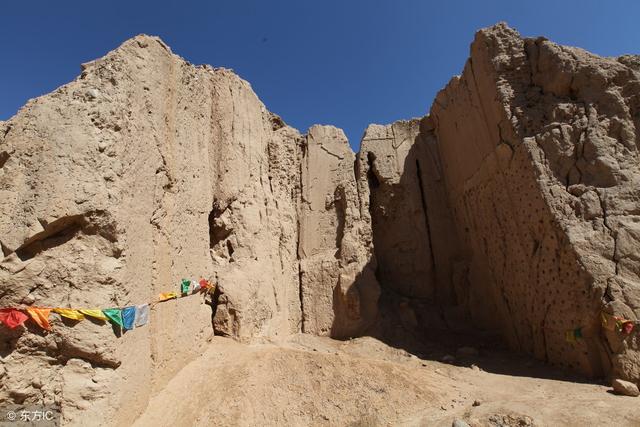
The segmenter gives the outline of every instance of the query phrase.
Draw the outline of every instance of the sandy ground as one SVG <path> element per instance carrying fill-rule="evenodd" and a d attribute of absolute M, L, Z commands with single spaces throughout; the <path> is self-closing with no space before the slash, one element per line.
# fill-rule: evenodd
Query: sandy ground
<path fill-rule="evenodd" d="M 338 341 L 299 334 L 284 342 L 246 345 L 221 337 L 213 338 L 201 357 L 186 367 L 154 398 L 137 421 L 138 426 L 244 425 L 411 426 L 451 426 L 454 419 L 462 419 L 472 426 L 640 426 L 640 399 L 613 395 L 608 387 L 582 381 L 528 359 L 519 358 L 506 353 L 481 351 L 477 356 L 459 358 L 452 364 L 421 358 L 368 337 L 347 341 Z"/>

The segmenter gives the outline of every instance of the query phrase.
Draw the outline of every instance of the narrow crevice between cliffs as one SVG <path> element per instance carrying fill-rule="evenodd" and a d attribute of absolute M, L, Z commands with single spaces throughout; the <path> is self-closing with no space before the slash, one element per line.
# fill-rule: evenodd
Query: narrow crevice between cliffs
<path fill-rule="evenodd" d="M 336 258 L 340 258 L 340 252 L 342 245 L 342 241 L 344 237 L 345 224 L 346 220 L 346 197 L 343 186 L 338 186 L 334 194 L 334 207 L 336 215 L 337 226 L 336 241 Z"/>
<path fill-rule="evenodd" d="M 374 211 L 376 203 L 375 196 L 375 191 L 382 185 L 374 170 L 374 165 L 376 158 L 375 154 L 369 150 L 366 154 L 367 168 L 366 176 L 369 193 L 369 203 L 368 207 L 371 224 L 371 235 L 374 255 L 377 257 L 375 241 L 375 225 L 374 221 L 375 215 Z M 381 279 L 379 270 L 380 266 L 379 260 L 378 260 L 374 274 L 378 282 L 383 289 L 385 288 L 385 284 Z"/>
<path fill-rule="evenodd" d="M 305 313 L 304 296 L 303 275 L 303 271 L 300 252 L 300 248 L 302 228 L 301 219 L 302 211 L 301 207 L 304 202 L 303 185 L 303 159 L 305 158 L 306 150 L 305 140 L 299 139 L 297 144 L 298 152 L 298 194 L 296 218 L 297 218 L 296 224 L 297 228 L 296 239 L 296 255 L 298 266 L 298 292 L 300 315 L 300 332 L 305 334 Z"/>
<path fill-rule="evenodd" d="M 10 156 L 8 155 L 10 154 L 5 151 L 1 152 L 0 153 L 0 168 L 1 168 L 5 165 L 8 160 Z"/>
<path fill-rule="evenodd" d="M 436 277 L 436 265 L 434 252 L 434 248 L 432 240 L 432 235 L 428 211 L 428 207 L 425 192 L 425 188 L 422 177 L 422 173 L 419 161 L 420 160 L 416 159 L 416 170 L 417 180 L 419 188 L 420 194 L 421 205 L 423 213 L 425 224 L 426 233 L 432 271 L 433 276 Z M 437 286 L 435 288 L 437 291 Z"/>

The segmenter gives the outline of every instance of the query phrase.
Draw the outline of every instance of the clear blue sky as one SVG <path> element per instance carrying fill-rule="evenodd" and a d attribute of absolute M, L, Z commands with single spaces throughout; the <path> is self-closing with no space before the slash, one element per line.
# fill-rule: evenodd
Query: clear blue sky
<path fill-rule="evenodd" d="M 282 116 L 286 122 L 304 132 L 312 123 L 332 124 L 345 130 L 353 146 L 357 147 L 364 128 L 370 123 L 388 123 L 398 119 L 422 116 L 427 112 L 436 92 L 454 75 L 461 73 L 475 30 L 504 20 L 526 36 L 543 35 L 559 43 L 582 47 L 595 53 L 608 56 L 640 52 L 640 0 L 473 1 L 365 0 L 271 0 L 199 1 L 44 1 L 3 1 L 0 28 L 0 120 L 7 120 L 30 98 L 49 92 L 79 75 L 79 64 L 101 56 L 127 39 L 139 33 L 158 35 L 178 54 L 195 64 L 206 63 L 230 68 L 249 81 L 268 109 Z"/>

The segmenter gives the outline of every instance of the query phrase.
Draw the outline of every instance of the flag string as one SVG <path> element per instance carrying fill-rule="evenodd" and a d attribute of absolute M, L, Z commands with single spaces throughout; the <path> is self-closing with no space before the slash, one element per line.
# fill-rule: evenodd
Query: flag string
<path fill-rule="evenodd" d="M 631 320 L 602 311 L 600 315 L 602 328 L 609 331 L 615 331 L 624 336 L 630 336 L 635 331 L 640 333 L 640 320 Z M 576 344 L 580 340 L 584 338 L 583 333 L 583 327 L 565 331 L 565 337 L 566 341 L 572 344 Z"/>
<path fill-rule="evenodd" d="M 0 307 L 0 323 L 10 329 L 14 329 L 30 319 L 41 328 L 50 332 L 52 329 L 49 319 L 51 311 L 64 318 L 76 321 L 80 321 L 88 317 L 94 320 L 104 322 L 109 321 L 114 327 L 118 327 L 122 330 L 130 330 L 148 323 L 150 310 L 160 303 L 197 294 L 210 294 L 215 292 L 216 286 L 207 280 L 202 278 L 197 280 L 182 279 L 179 293 L 174 291 L 160 293 L 157 299 L 147 303 L 120 307 L 98 308 L 75 308 L 31 306 Z"/>

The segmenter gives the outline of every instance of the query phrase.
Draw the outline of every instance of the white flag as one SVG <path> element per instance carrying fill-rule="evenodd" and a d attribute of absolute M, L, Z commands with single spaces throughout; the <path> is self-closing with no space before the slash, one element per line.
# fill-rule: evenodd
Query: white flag
<path fill-rule="evenodd" d="M 144 305 L 140 305 L 136 306 L 135 318 L 134 323 L 135 321 L 135 326 L 138 327 L 144 325 L 148 322 L 149 316 L 149 304 L 142 304 Z"/>

